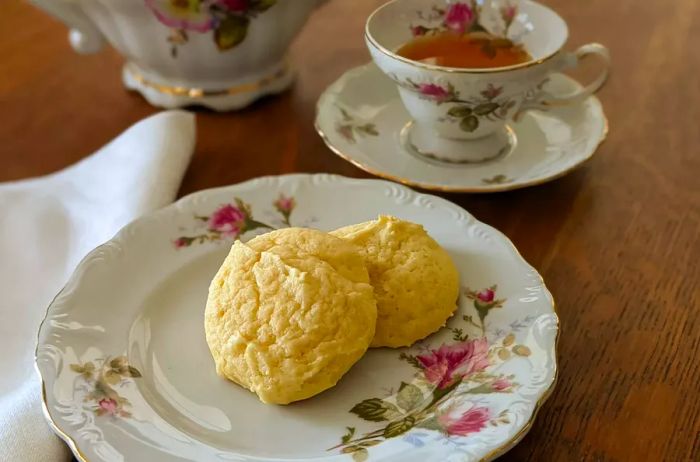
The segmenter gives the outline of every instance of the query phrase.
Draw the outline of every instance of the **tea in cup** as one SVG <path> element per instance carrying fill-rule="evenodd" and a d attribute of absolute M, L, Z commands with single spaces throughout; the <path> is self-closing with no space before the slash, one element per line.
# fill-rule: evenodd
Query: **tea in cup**
<path fill-rule="evenodd" d="M 603 86 L 609 71 L 609 52 L 603 45 L 593 43 L 581 46 L 574 53 L 562 50 L 569 36 L 566 22 L 551 9 L 533 1 L 479 0 L 446 1 L 434 0 L 394 0 L 376 9 L 367 20 L 365 32 L 366 43 L 377 66 L 396 83 L 403 103 L 413 120 L 402 130 L 401 139 L 405 149 L 422 155 L 453 163 L 479 162 L 495 158 L 510 150 L 517 141 L 507 123 L 529 109 L 545 109 L 550 106 L 580 103 Z M 554 96 L 543 90 L 550 74 L 578 66 L 579 60 L 590 55 L 598 55 L 604 63 L 604 68 L 593 82 L 573 94 Z"/>

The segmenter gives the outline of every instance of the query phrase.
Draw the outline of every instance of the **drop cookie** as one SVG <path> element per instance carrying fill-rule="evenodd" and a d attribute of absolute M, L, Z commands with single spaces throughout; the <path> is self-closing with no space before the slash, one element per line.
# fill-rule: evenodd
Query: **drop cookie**
<path fill-rule="evenodd" d="M 215 362 L 217 373 L 256 393 L 262 402 L 284 404 L 313 396 L 333 386 L 365 352 L 374 336 L 377 313 L 374 293 L 362 255 L 354 244 L 320 231 L 288 227 L 259 236 L 246 243 L 236 241 L 210 285 L 205 314 L 206 339 Z"/>
<path fill-rule="evenodd" d="M 445 324 L 448 318 L 454 313 L 459 292 L 459 273 L 448 253 L 419 225 L 388 216 L 380 216 L 377 220 L 349 226 L 335 230 L 330 234 L 343 238 L 359 247 L 365 257 L 371 283 L 374 288 L 378 314 L 375 336 L 371 344 L 372 347 L 399 347 L 408 346 L 436 331 Z"/>

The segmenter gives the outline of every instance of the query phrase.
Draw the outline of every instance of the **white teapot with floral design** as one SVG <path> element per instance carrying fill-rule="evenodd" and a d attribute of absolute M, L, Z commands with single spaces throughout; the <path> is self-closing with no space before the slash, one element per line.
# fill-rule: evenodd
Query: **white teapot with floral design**
<path fill-rule="evenodd" d="M 152 104 L 166 108 L 201 105 L 217 110 L 230 110 L 244 107 L 263 95 L 280 92 L 290 85 L 292 77 L 286 58 L 287 48 L 314 8 L 325 0 L 30 0 L 35 4 L 65 22 L 70 28 L 69 39 L 74 49 L 81 53 L 92 53 L 100 50 L 106 40 L 128 60 L 123 69 L 124 85 L 139 92 Z"/>

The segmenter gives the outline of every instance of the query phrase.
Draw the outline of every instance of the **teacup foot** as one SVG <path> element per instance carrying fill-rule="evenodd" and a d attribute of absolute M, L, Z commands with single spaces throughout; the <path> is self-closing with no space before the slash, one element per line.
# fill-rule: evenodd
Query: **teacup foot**
<path fill-rule="evenodd" d="M 422 126 L 410 120 L 400 132 L 400 143 L 404 150 L 415 157 L 428 162 L 439 164 L 462 165 L 477 164 L 501 159 L 509 155 L 515 148 L 517 144 L 517 138 L 514 131 L 506 125 L 495 133 L 482 138 L 471 140 L 457 140 L 438 137 L 433 130 Z"/>
<path fill-rule="evenodd" d="M 240 109 L 249 105 L 263 96 L 282 92 L 290 86 L 294 79 L 294 74 L 288 65 L 284 63 L 277 66 L 270 71 L 246 80 L 237 82 L 231 85 L 224 85 L 219 89 L 206 89 L 195 86 L 183 85 L 178 82 L 171 82 L 159 76 L 152 75 L 142 70 L 133 63 L 129 62 L 124 65 L 122 75 L 124 84 L 126 88 L 137 91 L 151 104 L 155 106 L 170 109 L 191 106 L 202 106 L 217 111 L 227 111 Z"/>

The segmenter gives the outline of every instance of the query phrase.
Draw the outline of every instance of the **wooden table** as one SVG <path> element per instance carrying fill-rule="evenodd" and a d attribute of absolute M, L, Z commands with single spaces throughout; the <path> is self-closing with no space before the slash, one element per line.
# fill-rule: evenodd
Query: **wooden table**
<path fill-rule="evenodd" d="M 610 122 L 610 137 L 588 165 L 552 183 L 514 192 L 488 195 L 445 195 L 481 219 L 507 233 L 529 262 L 539 269 L 556 298 L 563 328 L 559 346 L 560 381 L 527 437 L 502 460 L 523 461 L 673 461 L 700 460 L 700 322 L 700 94 L 700 2 L 693 0 L 604 1 L 575 2 L 548 0 L 570 23 L 572 46 L 595 40 L 609 45 L 614 63 L 613 77 L 600 95 Z M 66 28 L 19 0 L 4 0 L 0 5 L 0 182 L 54 172 L 89 154 L 141 118 L 155 112 L 140 96 L 124 91 L 119 80 L 121 60 L 112 50 L 88 57 L 75 55 L 66 43 Z M 293 90 L 234 114 L 198 113 L 198 140 L 195 154 L 179 193 L 240 182 L 255 176 L 293 172 L 328 172 L 357 177 L 369 176 L 332 154 L 313 130 L 314 105 L 322 90 L 350 67 L 369 60 L 362 38 L 363 21 L 382 0 L 334 0 L 317 12 L 294 45 L 292 53 L 300 72 Z"/>

